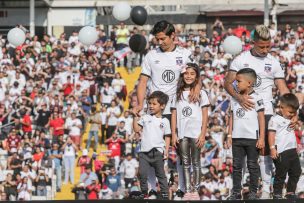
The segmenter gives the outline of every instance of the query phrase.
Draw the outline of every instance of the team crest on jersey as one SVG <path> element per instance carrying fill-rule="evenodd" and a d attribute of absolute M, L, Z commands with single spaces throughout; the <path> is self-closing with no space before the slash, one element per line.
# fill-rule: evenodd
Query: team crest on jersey
<path fill-rule="evenodd" d="M 258 101 L 257 100 L 257 104 L 260 106 L 263 105 L 263 99 L 262 99 Z"/>
<path fill-rule="evenodd" d="M 188 105 L 186 108 L 185 106 L 182 110 L 182 114 L 186 117 L 188 117 L 192 115 L 192 110 Z"/>
<path fill-rule="evenodd" d="M 258 74 L 257 77 L 256 81 L 254 85 L 254 87 L 259 87 L 261 84 L 262 80 L 260 76 Z"/>
<path fill-rule="evenodd" d="M 289 132 L 293 131 L 293 130 L 289 125 L 287 128 L 288 133 Z"/>
<path fill-rule="evenodd" d="M 164 127 L 164 123 L 161 122 L 160 124 L 160 128 L 163 129 Z"/>
<path fill-rule="evenodd" d="M 162 74 L 162 78 L 164 82 L 169 83 L 173 82 L 175 78 L 175 73 L 171 70 L 165 70 Z"/>
<path fill-rule="evenodd" d="M 272 69 L 272 68 L 271 64 L 265 64 L 264 70 L 266 71 L 264 72 L 270 73 Z"/>
<path fill-rule="evenodd" d="M 245 113 L 245 110 L 243 108 L 239 108 L 238 110 L 237 108 L 236 115 L 236 116 L 240 118 L 244 117 Z"/>
<path fill-rule="evenodd" d="M 181 57 L 176 57 L 176 65 L 182 65 L 183 63 L 183 58 Z"/>

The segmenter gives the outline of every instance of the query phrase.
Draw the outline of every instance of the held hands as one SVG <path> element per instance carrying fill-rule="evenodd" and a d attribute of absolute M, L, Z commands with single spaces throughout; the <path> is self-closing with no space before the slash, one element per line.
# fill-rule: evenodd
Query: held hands
<path fill-rule="evenodd" d="M 241 95 L 239 94 L 237 99 L 240 104 L 245 110 L 249 110 L 253 109 L 255 105 L 254 105 L 253 101 L 250 100 L 253 99 L 251 96 L 247 95 Z"/>
<path fill-rule="evenodd" d="M 205 141 L 205 136 L 201 134 L 197 140 L 196 141 L 196 145 L 199 149 L 200 148 L 204 145 Z"/>
<path fill-rule="evenodd" d="M 263 149 L 265 147 L 265 143 L 264 139 L 259 138 L 256 144 L 256 147 L 259 149 Z"/>
<path fill-rule="evenodd" d="M 276 149 L 274 147 L 272 150 L 271 148 L 270 155 L 272 159 L 277 159 L 279 156 Z"/>

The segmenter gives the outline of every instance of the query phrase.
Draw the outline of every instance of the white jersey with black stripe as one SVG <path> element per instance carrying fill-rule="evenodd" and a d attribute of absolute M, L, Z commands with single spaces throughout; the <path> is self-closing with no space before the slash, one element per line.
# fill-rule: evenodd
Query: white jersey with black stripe
<path fill-rule="evenodd" d="M 261 95 L 264 101 L 265 110 L 265 114 L 270 115 L 274 114 L 272 102 L 273 98 L 272 93 L 272 88 L 274 84 L 274 79 L 284 79 L 284 71 L 280 64 L 278 60 L 269 54 L 265 57 L 257 57 L 252 55 L 250 50 L 242 53 L 235 58 L 232 62 L 230 67 L 230 71 L 238 71 L 244 68 L 250 68 L 256 71 L 257 76 L 257 80 L 254 89 L 259 95 Z"/>
<path fill-rule="evenodd" d="M 205 90 L 201 90 L 200 95 L 200 102 L 198 102 L 194 103 L 189 101 L 189 97 L 190 91 L 183 91 L 181 100 L 177 101 L 176 96 L 174 96 L 171 102 L 171 109 L 175 109 L 176 110 L 177 118 L 177 130 L 178 138 L 181 139 L 185 137 L 192 138 L 198 138 L 201 133 L 203 117 L 202 119 L 202 108 L 207 107 L 210 105 L 209 99 L 207 94 Z"/>
<path fill-rule="evenodd" d="M 233 121 L 232 138 L 258 139 L 259 137 L 259 129 L 258 112 L 260 111 L 264 111 L 263 97 L 255 92 L 254 92 L 250 94 L 249 94 L 253 99 L 254 105 L 255 103 L 255 108 L 254 108 L 250 110 L 245 110 L 236 100 L 232 98 L 231 103 L 231 109 L 233 116 Z"/>
<path fill-rule="evenodd" d="M 177 84 L 180 77 L 181 71 L 184 65 L 190 62 L 195 62 L 192 58 L 191 51 L 188 50 L 182 47 L 177 46 L 174 50 L 170 52 L 164 52 L 159 48 L 154 49 L 148 52 L 148 54 L 146 55 L 142 64 L 142 70 L 141 74 L 149 77 L 150 81 L 148 84 L 149 92 L 151 93 L 155 91 L 161 91 L 165 93 L 169 96 L 169 101 L 171 101 L 173 97 L 176 93 Z M 164 114 L 170 114 L 170 105 L 167 105 L 164 111 Z"/>

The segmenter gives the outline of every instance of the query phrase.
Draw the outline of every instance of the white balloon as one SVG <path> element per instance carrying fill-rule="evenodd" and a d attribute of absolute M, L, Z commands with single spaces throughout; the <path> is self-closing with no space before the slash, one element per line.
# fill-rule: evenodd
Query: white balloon
<path fill-rule="evenodd" d="M 8 33 L 7 38 L 9 42 L 10 43 L 15 46 L 17 47 L 18 46 L 23 44 L 25 40 L 25 35 L 24 31 L 19 28 L 15 28 L 11 29 Z"/>
<path fill-rule="evenodd" d="M 114 18 L 118 20 L 119 21 L 124 21 L 128 19 L 130 17 L 131 7 L 127 2 L 121 2 L 117 4 L 113 7 L 112 15 L 113 13 Z"/>
<path fill-rule="evenodd" d="M 90 26 L 86 26 L 82 28 L 79 33 L 79 40 L 82 44 L 87 45 L 91 45 L 95 43 L 98 38 L 98 34 L 95 28 Z"/>
<path fill-rule="evenodd" d="M 225 52 L 230 54 L 235 55 L 239 54 L 242 50 L 242 43 L 240 39 L 238 37 L 234 36 L 229 36 L 224 40 L 223 45 L 223 47 Z"/>

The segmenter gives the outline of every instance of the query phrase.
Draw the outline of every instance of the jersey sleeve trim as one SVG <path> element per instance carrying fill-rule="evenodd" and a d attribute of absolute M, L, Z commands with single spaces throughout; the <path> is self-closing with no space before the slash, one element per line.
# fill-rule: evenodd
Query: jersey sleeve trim
<path fill-rule="evenodd" d="M 268 132 L 276 132 L 276 130 L 274 129 L 268 129 Z"/>
<path fill-rule="evenodd" d="M 164 137 L 171 137 L 171 134 L 165 134 Z"/>
<path fill-rule="evenodd" d="M 274 78 L 274 80 L 281 79 L 285 80 L 285 78 L 281 77 L 276 77 L 278 78 Z"/>
<path fill-rule="evenodd" d="M 176 107 L 170 107 L 170 110 L 176 110 Z"/>
<path fill-rule="evenodd" d="M 230 69 L 227 71 L 238 72 L 236 70 Z"/>
<path fill-rule="evenodd" d="M 150 78 L 152 77 L 144 73 L 139 74 L 147 77 Z"/>
<path fill-rule="evenodd" d="M 265 110 L 266 109 L 262 108 L 257 111 L 258 112 L 260 112 Z"/>
<path fill-rule="evenodd" d="M 210 104 L 206 104 L 206 105 L 201 106 L 201 108 L 208 107 L 210 106 Z"/>

